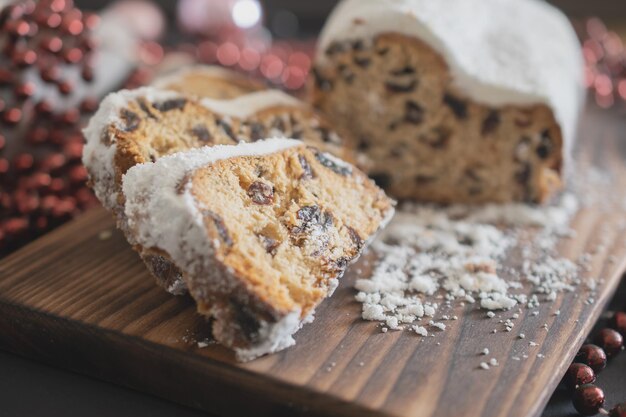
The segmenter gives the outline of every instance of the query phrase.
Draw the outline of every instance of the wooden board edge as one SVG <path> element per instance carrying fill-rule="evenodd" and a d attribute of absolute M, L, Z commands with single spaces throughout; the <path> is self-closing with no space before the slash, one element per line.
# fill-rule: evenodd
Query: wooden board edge
<path fill-rule="evenodd" d="M 188 355 L 183 351 L 166 347 L 131 336 L 16 305 L 0 299 L 0 349 L 30 359 L 169 400 L 189 407 L 216 414 L 247 417 L 251 415 L 276 417 L 298 415 L 310 417 L 334 416 L 343 417 L 389 417 L 388 415 L 361 407 L 353 403 L 254 374 L 241 369 L 231 368 L 214 361 Z M 176 379 L 180 375 L 176 392 L 170 389 L 172 379 Z"/>

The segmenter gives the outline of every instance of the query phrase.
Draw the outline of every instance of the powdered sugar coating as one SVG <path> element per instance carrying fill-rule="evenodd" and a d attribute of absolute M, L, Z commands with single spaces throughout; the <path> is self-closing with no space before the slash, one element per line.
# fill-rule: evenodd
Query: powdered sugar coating
<path fill-rule="evenodd" d="M 266 90 L 262 91 L 254 92 L 229 100 L 224 100 L 205 98 L 201 100 L 202 105 L 215 112 L 227 116 L 245 118 L 265 109 L 280 106 L 301 106 L 304 104 L 295 98 L 279 90 Z"/>
<path fill-rule="evenodd" d="M 440 52 L 450 68 L 455 87 L 477 102 L 493 106 L 545 104 L 551 108 L 562 129 L 567 153 L 571 149 L 584 96 L 583 79 L 583 62 L 580 44 L 567 18 L 555 8 L 540 0 L 344 0 L 335 8 L 320 37 L 317 59 L 319 66 L 327 62 L 325 51 L 332 42 L 372 38 L 383 33 L 398 33 L 418 38 Z"/>

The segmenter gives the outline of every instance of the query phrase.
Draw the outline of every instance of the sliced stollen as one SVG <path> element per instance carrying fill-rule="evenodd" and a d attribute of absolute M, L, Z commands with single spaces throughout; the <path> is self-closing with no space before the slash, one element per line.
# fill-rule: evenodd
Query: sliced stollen
<path fill-rule="evenodd" d="M 270 139 L 236 146 L 221 145 L 182 152 L 131 168 L 124 177 L 125 212 L 130 232 L 136 242 L 146 248 L 163 253 L 181 270 L 190 293 L 197 303 L 199 312 L 213 320 L 213 334 L 217 341 L 236 350 L 239 359 L 246 360 L 290 346 L 294 343 L 292 336 L 306 321 L 311 320 L 316 306 L 334 291 L 347 266 L 357 258 L 366 244 L 392 216 L 394 203 L 364 174 L 345 162 L 296 140 Z"/>
<path fill-rule="evenodd" d="M 582 84 L 583 66 L 580 44 L 567 18 L 555 8 L 540 0 L 344 0 L 334 10 L 321 34 L 311 82 L 313 104 L 325 113 L 337 127 L 351 132 L 355 146 L 367 160 L 367 172 L 393 196 L 429 201 L 474 203 L 519 201 L 540 202 L 561 186 L 564 162 L 572 148 L 584 95 Z"/>
<path fill-rule="evenodd" d="M 277 90 L 261 90 L 224 100 L 212 98 L 204 98 L 152 87 L 133 90 L 124 90 L 107 96 L 83 133 L 87 142 L 83 152 L 83 162 L 88 171 L 91 185 L 102 204 L 116 216 L 119 227 L 125 232 L 126 224 L 123 209 L 124 197 L 121 192 L 121 177 L 128 169 L 137 164 L 156 160 L 163 156 L 185 150 L 206 146 L 256 141 L 267 136 L 291 137 L 300 139 L 347 159 L 351 159 L 351 153 L 342 146 L 342 139 L 309 106 L 294 98 Z M 171 293 L 180 294 L 186 290 L 179 271 L 160 253 L 145 250 L 137 244 L 135 248 L 159 283 Z M 211 82 L 204 80 L 205 87 Z M 174 82 L 174 77 L 168 83 Z"/>

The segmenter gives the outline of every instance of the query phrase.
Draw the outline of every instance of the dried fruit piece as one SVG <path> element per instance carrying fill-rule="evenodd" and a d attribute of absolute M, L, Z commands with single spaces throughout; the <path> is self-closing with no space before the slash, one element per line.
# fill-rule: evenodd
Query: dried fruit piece
<path fill-rule="evenodd" d="M 273 203 L 274 199 L 274 191 L 273 187 L 266 183 L 259 181 L 254 181 L 248 188 L 247 193 L 254 203 L 261 205 L 268 205 Z"/>
<path fill-rule="evenodd" d="M 441 149 L 446 147 L 452 134 L 452 132 L 447 128 L 441 126 L 431 129 L 428 133 L 420 135 L 419 138 L 420 141 L 436 149 Z"/>
<path fill-rule="evenodd" d="M 191 129 L 191 134 L 195 136 L 198 140 L 205 143 L 211 142 L 214 140 L 213 139 L 208 129 L 205 125 L 201 124 L 198 124 Z"/>
<path fill-rule="evenodd" d="M 424 109 L 420 105 L 413 101 L 410 100 L 405 103 L 405 121 L 409 123 L 417 125 L 422 123 L 424 119 Z"/>
<path fill-rule="evenodd" d="M 124 131 L 129 132 L 135 131 L 140 125 L 141 121 L 140 117 L 136 113 L 131 111 L 127 109 L 122 109 L 120 116 L 123 120 L 125 124 L 123 128 Z"/>
<path fill-rule="evenodd" d="M 332 159 L 330 155 L 318 151 L 315 155 L 317 160 L 324 166 L 330 169 L 334 172 L 338 174 L 343 176 L 347 176 L 351 174 L 352 171 L 349 165 L 340 165 Z"/>
<path fill-rule="evenodd" d="M 484 137 L 496 131 L 501 122 L 500 113 L 496 110 L 491 110 L 487 116 L 484 120 L 482 124 L 481 132 Z"/>
<path fill-rule="evenodd" d="M 300 178 L 302 180 L 306 180 L 314 178 L 314 173 L 312 169 L 312 168 L 304 155 L 298 155 L 298 159 L 301 166 L 303 170 L 303 173 Z"/>
<path fill-rule="evenodd" d="M 228 137 L 236 143 L 239 143 L 239 139 L 237 137 L 234 133 L 230 125 L 219 118 L 217 121 L 216 119 L 216 124 L 221 128 Z"/>
<path fill-rule="evenodd" d="M 153 103 L 154 108 L 161 112 L 166 112 L 174 110 L 181 110 L 186 106 L 187 100 L 183 98 L 176 98 L 178 99 L 165 100 L 167 101 Z"/>
<path fill-rule="evenodd" d="M 221 240 L 229 247 L 233 246 L 233 241 L 228 231 L 222 218 L 211 210 L 204 210 L 203 214 L 207 217 L 211 218 L 217 231 L 219 235 Z"/>
<path fill-rule="evenodd" d="M 443 101 L 453 112 L 457 118 L 462 119 L 467 118 L 468 114 L 467 103 L 455 97 L 450 94 L 445 94 L 443 100 Z"/>

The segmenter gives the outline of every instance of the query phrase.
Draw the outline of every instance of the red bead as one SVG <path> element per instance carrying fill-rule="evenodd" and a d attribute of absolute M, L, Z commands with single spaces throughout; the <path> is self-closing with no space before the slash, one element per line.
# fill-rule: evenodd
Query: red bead
<path fill-rule="evenodd" d="M 40 47 L 43 49 L 48 51 L 52 53 L 57 53 L 61 50 L 63 46 L 63 42 L 62 39 L 56 36 L 51 37 L 43 39 L 40 43 Z"/>
<path fill-rule="evenodd" d="M 93 13 L 85 13 L 83 17 L 83 21 L 85 26 L 89 29 L 91 30 L 95 29 L 98 25 L 100 21 L 100 19 L 98 15 Z"/>
<path fill-rule="evenodd" d="M 39 116 L 46 117 L 52 114 L 53 110 L 52 106 L 48 101 L 42 100 L 35 106 L 35 109 Z"/>
<path fill-rule="evenodd" d="M 578 363 L 573 363 L 569 367 L 565 376 L 565 381 L 567 386 L 572 389 L 576 388 L 578 386 L 595 382 L 596 376 L 593 370 L 588 366 L 584 364 Z"/>
<path fill-rule="evenodd" d="M 574 393 L 573 404 L 575 408 L 581 415 L 588 416 L 592 416 L 598 414 L 599 410 L 604 406 L 605 398 L 604 392 L 599 388 L 591 384 L 587 384 L 578 387 Z"/>
<path fill-rule="evenodd" d="M 12 236 L 18 235 L 24 232 L 28 229 L 29 224 L 27 219 L 21 218 L 13 218 L 6 221 L 4 225 L 4 230 L 7 235 L 14 235 Z"/>
<path fill-rule="evenodd" d="M 70 126 L 77 123 L 80 119 L 80 113 L 78 109 L 72 108 L 63 113 L 59 118 L 59 121 L 64 124 Z"/>
<path fill-rule="evenodd" d="M 63 81 L 58 83 L 58 88 L 59 92 L 63 95 L 67 95 L 71 94 L 73 90 L 73 86 L 70 82 L 66 81 Z"/>
<path fill-rule="evenodd" d="M 42 171 L 47 172 L 53 172 L 63 167 L 67 163 L 66 157 L 62 154 L 58 153 L 54 153 L 44 158 L 41 163 L 40 167 Z"/>
<path fill-rule="evenodd" d="M 54 66 L 49 66 L 51 67 L 42 68 L 40 71 L 40 75 L 43 81 L 50 83 L 58 81 L 60 75 L 60 71 L 58 67 Z"/>
<path fill-rule="evenodd" d="M 85 182 L 87 179 L 87 172 L 86 168 L 82 165 L 78 165 L 73 167 L 69 169 L 68 175 L 69 179 L 72 184 L 76 184 Z"/>
<path fill-rule="evenodd" d="M 62 21 L 62 19 L 60 15 L 55 13 L 48 16 L 45 21 L 45 25 L 50 28 L 53 29 L 59 27 Z"/>
<path fill-rule="evenodd" d="M 60 199 L 57 205 L 53 207 L 51 215 L 58 218 L 69 216 L 76 210 L 76 203 L 74 199 L 70 197 Z"/>
<path fill-rule="evenodd" d="M 29 23 L 23 20 L 17 20 L 19 21 L 14 21 L 11 26 L 13 26 L 8 30 L 10 31 L 15 35 L 23 37 L 29 34 L 31 27 Z"/>
<path fill-rule="evenodd" d="M 51 212 L 54 207 L 58 204 L 59 200 L 59 198 L 53 195 L 48 195 L 43 198 L 41 204 L 40 208 L 45 212 Z"/>
<path fill-rule="evenodd" d="M 607 358 L 605 353 L 603 349 L 598 346 L 591 344 L 586 344 L 581 347 L 575 358 L 575 362 L 577 362 L 585 364 L 592 368 L 594 372 L 598 373 L 606 367 Z"/>
<path fill-rule="evenodd" d="M 51 178 L 49 174 L 42 172 L 36 172 L 31 176 L 29 180 L 30 184 L 31 187 L 35 189 L 40 189 L 48 187 L 51 183 Z"/>
<path fill-rule="evenodd" d="M 0 133 L 0 152 L 5 148 L 6 144 L 6 138 L 2 135 Z"/>
<path fill-rule="evenodd" d="M 83 57 L 83 52 L 81 49 L 77 48 L 73 48 L 66 50 L 63 54 L 63 59 L 68 63 L 72 64 L 77 63 L 81 61 Z"/>
<path fill-rule="evenodd" d="M 36 63 L 37 59 L 37 52 L 30 50 L 24 51 L 16 51 L 12 56 L 14 64 L 19 67 L 23 67 L 30 66 Z"/>
<path fill-rule="evenodd" d="M 84 81 L 90 82 L 93 81 L 94 77 L 94 72 L 92 68 L 88 67 L 84 67 L 81 73 L 81 75 Z"/>
<path fill-rule="evenodd" d="M 49 187 L 49 188 L 52 193 L 59 194 L 63 192 L 66 188 L 66 185 L 64 180 L 60 178 L 53 178 Z"/>
<path fill-rule="evenodd" d="M 98 102 L 96 99 L 92 98 L 85 98 L 87 99 L 83 100 L 80 106 L 81 111 L 87 113 L 91 113 L 95 112 L 98 108 Z"/>
<path fill-rule="evenodd" d="M 34 145 L 45 143 L 48 137 L 48 132 L 46 128 L 40 127 L 36 127 L 30 131 L 27 135 L 26 139 L 29 144 Z"/>
<path fill-rule="evenodd" d="M 609 417 L 626 417 L 626 403 L 621 403 L 616 406 L 610 410 L 609 415 Z"/>
<path fill-rule="evenodd" d="M 623 337 L 626 337 L 626 313 L 624 312 L 616 312 L 612 318 L 611 321 L 611 327 L 618 331 Z"/>
<path fill-rule="evenodd" d="M 39 204 L 39 200 L 37 196 L 32 194 L 28 194 L 24 192 L 22 193 L 16 193 L 16 205 L 19 212 L 24 215 L 29 214 L 33 212 L 38 208 Z"/>
<path fill-rule="evenodd" d="M 32 155 L 30 154 L 23 153 L 16 156 L 13 161 L 13 164 L 16 170 L 20 171 L 24 171 L 28 170 L 32 168 L 34 163 L 34 159 Z"/>
<path fill-rule="evenodd" d="M 3 119 L 4 123 L 8 125 L 13 126 L 17 124 L 21 121 L 22 117 L 22 110 L 18 108 L 13 108 L 6 110 L 3 115 Z"/>
<path fill-rule="evenodd" d="M 34 94 L 35 90 L 35 85 L 32 83 L 26 83 L 18 85 L 15 89 L 15 95 L 19 98 L 23 99 L 31 97 Z"/>
<path fill-rule="evenodd" d="M 603 348 L 606 354 L 609 358 L 613 357 L 620 353 L 623 348 L 624 341 L 622 335 L 616 331 L 609 328 L 605 328 L 600 331 L 596 336 L 594 340 L 597 345 Z"/>
<path fill-rule="evenodd" d="M 66 156 L 68 160 L 77 160 L 82 157 L 83 145 L 82 141 L 80 142 L 73 141 L 65 144 L 63 148 L 64 155 Z"/>

